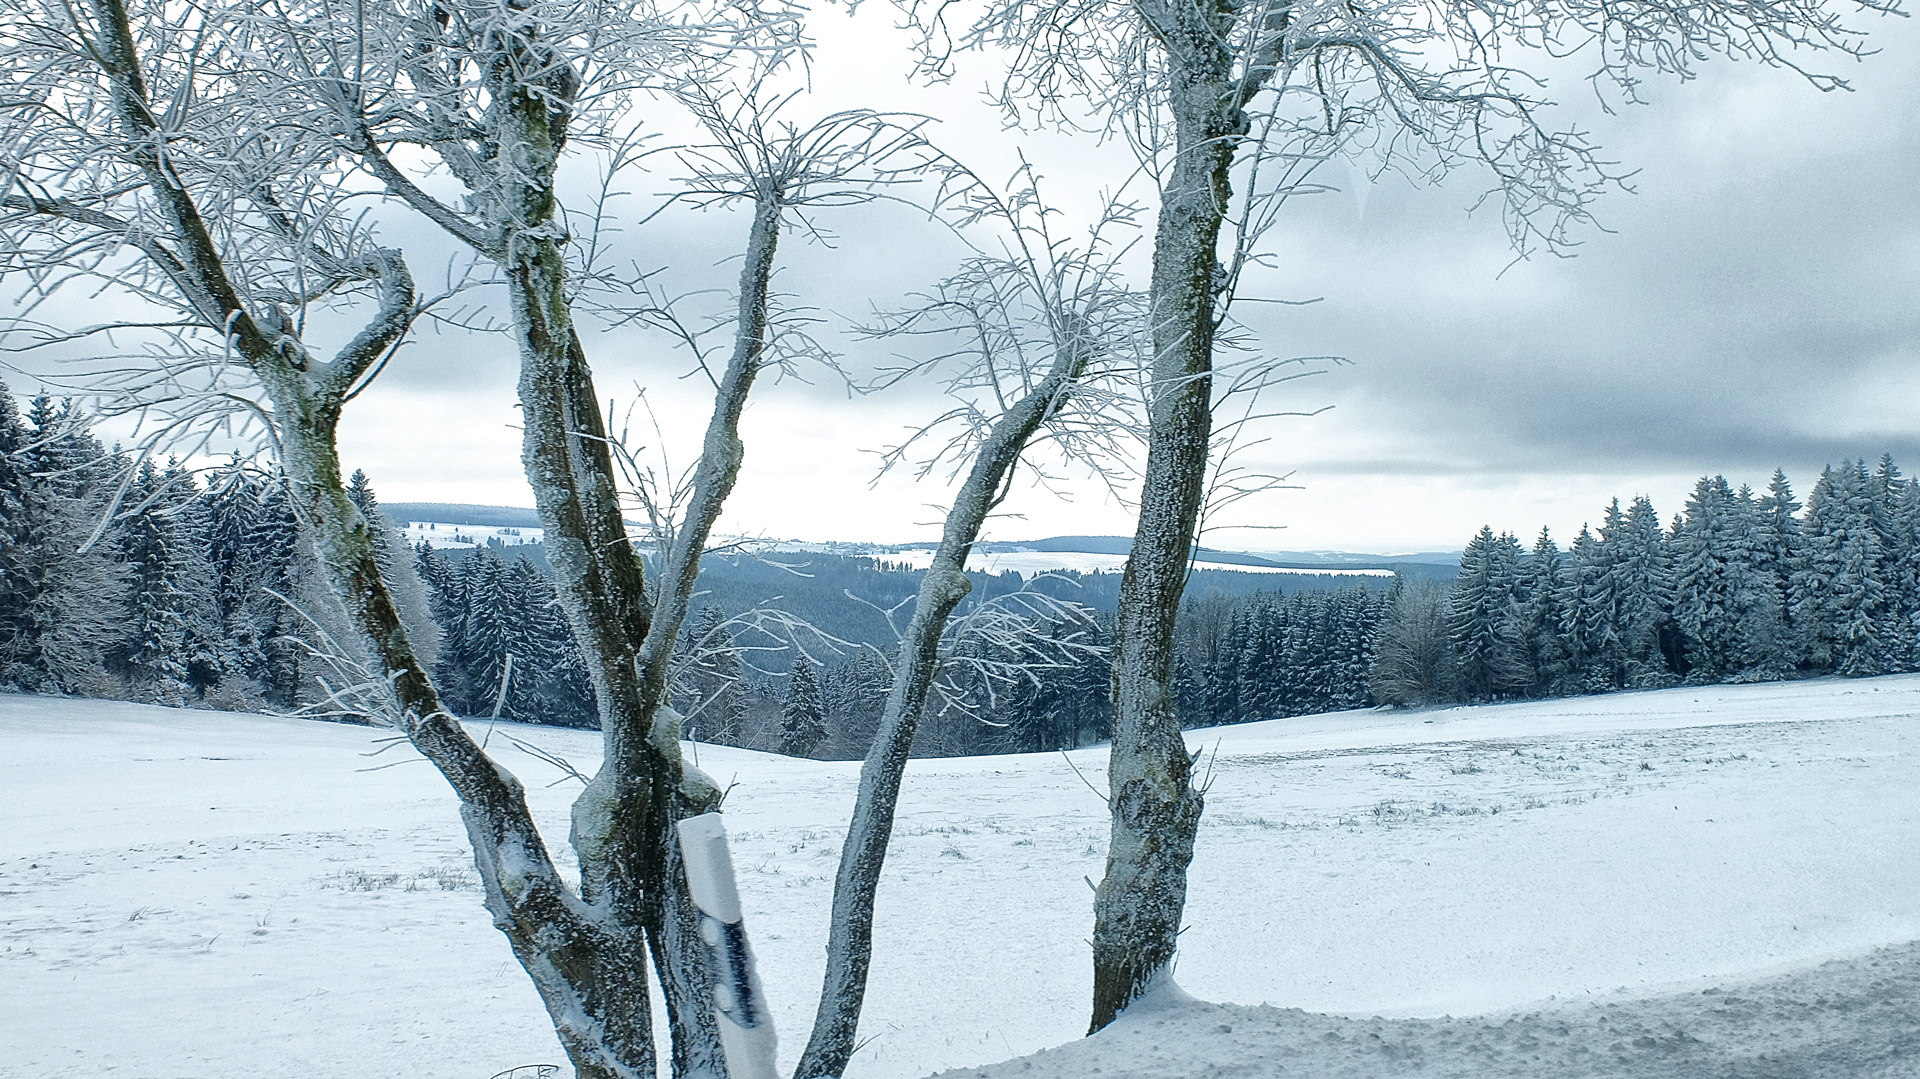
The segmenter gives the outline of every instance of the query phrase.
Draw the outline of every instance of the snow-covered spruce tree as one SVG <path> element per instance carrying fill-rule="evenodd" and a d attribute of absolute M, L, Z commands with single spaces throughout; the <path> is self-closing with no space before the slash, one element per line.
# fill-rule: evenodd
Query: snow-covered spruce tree
<path fill-rule="evenodd" d="M 862 647 L 829 671 L 822 684 L 827 707 L 834 757 L 842 759 L 864 759 L 871 747 L 884 711 L 892 680 L 892 666 L 880 650 Z"/>
<path fill-rule="evenodd" d="M 114 537 L 100 535 L 114 500 L 113 473 L 122 465 L 91 436 L 70 402 L 57 406 L 43 395 L 31 403 L 29 424 L 14 410 L 12 423 L 0 421 L 0 569 L 0 683 L 40 692 L 91 694 L 106 691 L 105 656 L 124 632 L 126 621 L 126 566 L 118 559 Z"/>
<path fill-rule="evenodd" d="M 310 592 L 308 555 L 311 545 L 301 526 L 294 495 L 286 476 L 277 471 L 260 479 L 255 489 L 260 493 L 259 513 L 249 534 L 247 564 L 239 570 L 242 601 L 257 628 L 266 663 L 260 678 L 267 704 L 286 710 L 296 709 L 306 677 L 306 649 L 300 638 L 308 625 L 288 599 Z"/>
<path fill-rule="evenodd" d="M 1610 688 L 1652 688 L 1672 684 L 1676 677 L 1671 657 L 1682 650 L 1670 619 L 1673 589 L 1672 567 L 1663 527 L 1648 498 L 1638 496 L 1623 513 L 1616 498 L 1608 508 L 1600 532 L 1598 549 L 1601 565 L 1588 614 L 1609 624 L 1605 629 L 1593 632 L 1603 646 L 1598 658 L 1609 674 Z"/>
<path fill-rule="evenodd" d="M 162 475 L 149 460 L 142 465 L 128 496 L 137 504 L 118 525 L 121 558 L 129 568 L 129 594 L 125 638 L 111 653 L 110 668 L 126 681 L 137 700 L 180 707 L 187 693 L 187 644 L 192 603 L 191 563 L 195 539 L 167 509 Z"/>
<path fill-rule="evenodd" d="M 1793 668 L 1793 648 L 1785 607 L 1772 578 L 1763 567 L 1768 541 L 1762 501 L 1754 497 L 1752 489 L 1744 483 L 1733 495 L 1733 506 L 1739 523 L 1730 541 L 1734 547 L 1729 561 L 1739 569 L 1735 594 L 1740 624 L 1738 648 L 1744 665 L 1732 675 L 1735 681 L 1764 681 L 1786 677 Z"/>
<path fill-rule="evenodd" d="M 1903 634 L 1908 644 L 1904 670 L 1920 670 L 1920 479 L 1910 477 L 1906 481 L 1893 512 L 1893 526 L 1901 537 L 1904 553 L 1897 567 L 1895 586 L 1904 598 Z"/>
<path fill-rule="evenodd" d="M 1540 695 L 1561 696 L 1579 692 L 1573 677 L 1575 663 L 1567 636 L 1569 587 L 1565 578 L 1563 555 L 1544 526 L 1525 563 L 1520 590 L 1522 596 L 1519 623 L 1519 633 L 1527 664 L 1533 672 L 1533 684 Z"/>
<path fill-rule="evenodd" d="M 20 685 L 20 669 L 32 664 L 38 647 L 28 612 L 32 593 L 28 575 L 40 540 L 28 507 L 30 472 L 23 456 L 33 439 L 5 382 L 0 380 L 0 685 Z"/>
<path fill-rule="evenodd" d="M 1288 624 L 1285 609 L 1277 610 L 1266 604 L 1249 603 L 1246 611 L 1244 636 L 1232 647 L 1238 658 L 1234 669 L 1236 718 L 1241 721 L 1251 721 L 1276 717 L 1283 714 L 1284 670 Z"/>
<path fill-rule="evenodd" d="M 526 558 L 517 558 L 508 563 L 505 573 L 505 587 L 511 611 L 506 649 L 514 658 L 514 668 L 503 713 L 524 721 L 575 727 L 596 727 L 598 720 L 591 685 L 564 613 L 560 611 L 551 579 Z"/>
<path fill-rule="evenodd" d="M 1745 487 L 1737 494 L 1723 477 L 1701 478 L 1670 541 L 1674 556 L 1673 620 L 1686 641 L 1689 681 L 1707 682 L 1776 676 L 1782 669 L 1785 632 L 1777 596 L 1755 563 L 1760 531 L 1759 511 Z"/>
<path fill-rule="evenodd" d="M 1470 699 L 1499 698 L 1524 692 L 1534 685 L 1535 673 L 1528 665 L 1522 622 L 1520 584 L 1522 551 L 1516 538 L 1506 532 L 1496 537 L 1490 527 L 1483 527 L 1463 551 L 1459 575 L 1448 603 L 1448 632 L 1458 667 L 1458 688 Z"/>
<path fill-rule="evenodd" d="M 196 477 L 176 460 L 169 460 L 152 510 L 162 515 L 176 538 L 176 556 L 182 569 L 185 633 L 181 658 L 186 684 L 196 699 L 204 699 L 209 691 L 225 683 L 234 664 L 228 650 L 217 595 L 217 584 L 209 559 L 209 520 Z"/>
<path fill-rule="evenodd" d="M 1793 578 L 1805 566 L 1806 538 L 1799 515 L 1801 507 L 1783 470 L 1776 469 L 1770 481 L 1767 493 L 1756 499 L 1751 548 L 1758 583 L 1769 592 L 1769 603 L 1780 611 L 1783 638 L 1778 643 L 1779 659 L 1783 672 L 1797 670 L 1805 661 L 1802 633 L 1794 618 L 1792 608 Z"/>
<path fill-rule="evenodd" d="M 1883 454 L 1875 469 L 1869 488 L 1873 505 L 1873 523 L 1881 541 L 1882 559 L 1880 574 L 1889 591 L 1888 607 L 1881 620 L 1889 670 L 1913 670 L 1920 657 L 1920 639 L 1914 631 L 1920 627 L 1920 529 L 1915 512 L 1920 509 L 1920 496 L 1916 496 L 1914 479 L 1903 477 L 1890 454 Z"/>
<path fill-rule="evenodd" d="M 1293 0 L 984 0 L 968 9 L 929 0 L 901 0 L 925 39 L 924 66 L 945 75 L 957 50 L 976 46 L 1009 66 L 996 95 L 1011 120 L 1079 120 L 1091 109 L 1094 128 L 1123 131 L 1157 184 L 1159 203 L 1150 282 L 1154 363 L 1150 437 L 1135 540 L 1123 579 L 1116 636 L 1111 859 L 1095 898 L 1093 1030 L 1101 1028 L 1170 966 L 1181 925 L 1186 874 L 1202 803 L 1171 705 L 1173 623 L 1207 484 L 1216 339 L 1245 270 L 1278 206 L 1328 156 L 1346 147 L 1366 152 L 1374 170 L 1401 164 L 1430 174 L 1475 161 L 1489 167 L 1509 230 L 1521 248 L 1562 245 L 1610 177 L 1591 145 L 1576 130 L 1548 124 L 1536 72 L 1555 56 L 1581 55 L 1595 65 L 1592 83 L 1630 101 L 1647 72 L 1689 74 L 1693 63 L 1716 54 L 1804 70 L 1806 48 L 1859 49 L 1838 11 L 1866 6 L 1805 0 L 1689 0 L 1680 4 L 1571 0 L 1495 8 L 1457 0 L 1391 0 L 1384 4 L 1301 4 Z"/>
<path fill-rule="evenodd" d="M 267 658 L 261 628 L 251 616 L 248 597 L 259 586 L 254 581 L 257 571 L 287 558 L 289 552 L 283 549 L 256 549 L 252 542 L 263 506 L 248 471 L 237 458 L 211 473 L 202 501 L 207 533 L 207 557 L 230 677 L 244 684 L 256 707 L 263 702 L 262 690 Z"/>
<path fill-rule="evenodd" d="M 825 711 L 821 699 L 820 685 L 813 664 L 804 653 L 796 657 L 790 671 L 782 706 L 779 752 L 792 757 L 810 757 L 827 736 Z"/>
<path fill-rule="evenodd" d="M 1671 539 L 1674 558 L 1674 620 L 1687 639 L 1690 681 L 1720 681 L 1744 665 L 1737 635 L 1737 591 L 1743 586 L 1742 567 L 1731 561 L 1742 524 L 1734 505 L 1731 487 L 1723 477 L 1703 477 L 1697 483 Z"/>
<path fill-rule="evenodd" d="M 489 712 L 514 642 L 511 624 L 517 613 L 506 582 L 506 567 L 484 547 L 476 549 L 461 565 L 462 592 L 465 602 L 460 630 L 461 652 L 455 657 L 466 693 L 449 702 L 464 715 L 483 715 Z"/>
<path fill-rule="evenodd" d="M 686 668 L 678 683 L 687 736 L 691 739 L 720 744 L 741 745 L 746 734 L 747 698 L 743 667 L 731 626 L 718 607 L 710 604 L 702 608 L 691 633 L 684 635 L 681 646 L 687 651 Z"/>
<path fill-rule="evenodd" d="M 1793 581 L 1792 612 L 1809 658 L 1816 670 L 1854 676 L 1884 673 L 1888 665 L 1887 628 L 1888 591 L 1882 573 L 1884 554 L 1879 531 L 1874 528 L 1872 484 L 1863 462 L 1847 461 L 1824 470 L 1808 499 L 1805 514 L 1807 550 L 1803 566 Z"/>
<path fill-rule="evenodd" d="M 1583 525 L 1568 552 L 1563 636 L 1569 647 L 1573 678 L 1581 692 L 1596 693 L 1618 688 L 1616 657 L 1621 649 L 1613 617 L 1612 578 L 1608 571 L 1605 549 L 1589 527 Z M 1617 513 L 1617 500 L 1611 511 Z"/>
<path fill-rule="evenodd" d="M 1615 566 L 1618 576 L 1619 613 L 1629 658 L 1628 685 L 1635 688 L 1653 688 L 1672 684 L 1685 670 L 1684 642 L 1672 619 L 1674 583 L 1672 552 L 1660 516 L 1646 496 L 1637 496 L 1629 507 L 1623 539 Z"/>

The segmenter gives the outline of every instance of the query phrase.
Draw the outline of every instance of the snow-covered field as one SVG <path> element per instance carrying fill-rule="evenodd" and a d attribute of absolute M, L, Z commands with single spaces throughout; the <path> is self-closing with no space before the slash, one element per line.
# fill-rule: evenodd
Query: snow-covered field
<path fill-rule="evenodd" d="M 403 530 L 406 542 L 412 547 L 422 542 L 431 543 L 437 549 L 467 549 L 485 545 L 494 540 L 508 547 L 539 543 L 543 539 L 544 529 L 536 527 L 509 527 L 443 522 L 407 521 Z"/>
<path fill-rule="evenodd" d="M 1177 980 L 1193 997 L 1265 1009 L 1160 1002 L 1092 1040 L 980 1075 L 1477 1075 L 1906 1075 L 1920 1072 L 1920 954 L 1906 944 L 1920 937 L 1920 675 L 1879 679 L 1692 689 L 1432 713 L 1349 713 L 1194 732 L 1211 778 Z M 450 794 L 403 746 L 374 757 L 380 732 L 295 720 L 0 695 L 0 1074 L 26 1076 L 483 1079 L 513 1065 L 563 1059 L 529 986 L 482 910 Z M 1058 754 L 914 762 L 881 901 L 876 958 L 857 1077 L 903 1077 L 997 1061 L 1075 1040 L 1085 1027 L 1091 878 L 1102 870 L 1105 806 Z M 751 930 L 791 1060 L 811 1016 L 835 851 L 856 768 L 701 746 L 702 767 L 736 786 L 727 807 Z M 507 747 L 551 835 L 563 836 L 571 789 L 553 768 Z M 1880 1032 L 1853 1056 L 1794 1055 L 1791 1038 L 1852 1023 Z M 515 727 L 512 732 L 587 769 L 598 753 L 589 734 Z M 1761 1055 L 1746 1071 L 1711 1055 L 1715 1037 Z M 1104 753 L 1085 750 L 1072 761 L 1098 787 Z"/>
<path fill-rule="evenodd" d="M 1025 575 L 1066 570 L 1084 573 L 1106 572 L 1119 573 L 1124 567 L 1127 555 L 1090 552 L 1064 552 L 1019 550 L 1005 551 L 975 550 L 969 557 L 968 570 L 995 573 L 1018 572 Z M 1388 569 L 1361 569 L 1330 566 L 1323 568 L 1301 569 L 1201 560 L 1193 562 L 1194 569 L 1270 574 L 1298 574 L 1324 576 L 1391 577 L 1395 571 Z M 915 548 L 874 555 L 877 560 L 923 570 L 930 565 L 935 551 L 929 548 Z"/>

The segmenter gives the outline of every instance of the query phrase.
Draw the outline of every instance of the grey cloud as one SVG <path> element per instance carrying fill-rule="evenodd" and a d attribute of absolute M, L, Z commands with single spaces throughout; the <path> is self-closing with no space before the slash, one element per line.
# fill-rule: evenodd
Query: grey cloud
<path fill-rule="evenodd" d="M 1799 475 L 1826 462 L 1888 450 L 1920 466 L 1920 436 L 1894 412 L 1846 421 L 1851 401 L 1895 400 L 1920 353 L 1920 200 L 1909 179 L 1920 172 L 1920 135 L 1910 122 L 1884 124 L 1920 107 L 1920 68 L 1906 62 L 1920 34 L 1906 32 L 1888 41 L 1872 96 L 1811 95 L 1830 130 L 1781 129 L 1726 151 L 1672 142 L 1713 109 L 1728 80 L 1704 79 L 1618 121 L 1608 148 L 1643 169 L 1637 195 L 1610 195 L 1599 208 L 1610 233 L 1590 233 L 1577 258 L 1523 264 L 1496 281 L 1498 222 L 1466 219 L 1458 207 L 1473 193 L 1468 176 L 1438 190 L 1415 190 L 1391 180 L 1370 194 L 1359 222 L 1350 203 L 1325 204 L 1287 235 L 1296 287 L 1322 281 L 1326 303 L 1256 319 L 1265 337 L 1292 352 L 1342 353 L 1356 365 L 1333 375 L 1334 426 L 1385 433 L 1394 452 L 1313 462 L 1323 474 L 1424 475 L 1752 471 L 1782 466 Z"/>

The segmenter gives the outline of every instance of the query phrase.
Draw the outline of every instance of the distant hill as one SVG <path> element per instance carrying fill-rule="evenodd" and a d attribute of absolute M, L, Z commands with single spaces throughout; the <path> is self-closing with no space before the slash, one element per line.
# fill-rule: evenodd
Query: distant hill
<path fill-rule="evenodd" d="M 536 510 L 528 508 L 460 504 L 388 502 L 380 506 L 389 518 L 402 525 L 410 521 L 433 522 L 519 528 L 540 528 L 542 523 Z"/>
<path fill-rule="evenodd" d="M 1459 563 L 1459 551 L 1383 555 L 1326 550 L 1248 552 L 1202 547 L 1197 550 L 1197 560 L 1215 565 L 1244 566 L 1258 570 L 1289 569 L 1307 571 L 1337 569 L 1380 569 L 1417 577 L 1450 576 Z M 535 509 L 465 504 L 393 502 L 382 505 L 388 516 L 399 523 L 414 521 L 502 528 L 541 528 L 541 522 Z M 1130 536 L 1059 536 L 1023 541 L 987 541 L 975 545 L 979 553 L 1039 552 L 1068 554 L 1079 553 L 1125 557 L 1131 546 Z M 884 559 L 888 553 L 933 549 L 933 542 L 891 545 L 848 542 L 841 553 L 866 554 Z M 776 542 L 775 550 L 787 546 Z"/>
<path fill-rule="evenodd" d="M 1348 568 L 1394 568 L 1407 564 L 1458 567 L 1460 551 L 1384 555 L 1336 551 L 1289 551 L 1247 552 L 1201 547 L 1196 549 L 1196 559 L 1204 562 L 1265 568 L 1307 569 Z M 1124 556 L 1130 551 L 1131 538 L 1122 536 L 1060 536 L 1025 541 L 988 541 L 976 544 L 976 550 L 984 552 L 1031 551 L 1045 553 L 1082 553 Z M 901 545 L 893 549 L 932 549 L 933 543 Z"/>

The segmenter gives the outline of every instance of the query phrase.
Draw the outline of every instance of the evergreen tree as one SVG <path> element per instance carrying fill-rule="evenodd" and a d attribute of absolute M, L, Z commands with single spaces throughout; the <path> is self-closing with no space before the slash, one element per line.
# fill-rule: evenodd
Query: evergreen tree
<path fill-rule="evenodd" d="M 505 570 L 503 588 L 508 606 L 506 651 L 514 657 L 514 668 L 507 700 L 507 714 L 524 721 L 571 727 L 597 727 L 597 706 L 582 657 L 559 605 L 552 580 L 526 559 L 514 559 Z"/>
<path fill-rule="evenodd" d="M 1778 611 L 1780 639 L 1773 649 L 1772 665 L 1787 673 L 1806 664 L 1805 632 L 1794 614 L 1794 580 L 1806 571 L 1807 545 L 1803 523 L 1797 515 L 1801 509 L 1783 470 L 1775 470 L 1766 495 L 1757 498 L 1751 555 L 1758 585 L 1769 591 L 1769 605 Z"/>
<path fill-rule="evenodd" d="M 1732 548 L 1728 560 L 1736 576 L 1734 591 L 1736 633 L 1741 667 L 1730 676 L 1737 681 L 1757 681 L 1783 678 L 1792 670 L 1794 649 L 1786 617 L 1785 603 L 1767 566 L 1772 554 L 1770 526 L 1762 500 L 1756 500 L 1745 484 L 1734 495 L 1732 506 L 1737 523 L 1729 540 Z"/>
<path fill-rule="evenodd" d="M 457 658 L 459 678 L 454 684 L 459 692 L 452 700 L 464 715 L 483 715 L 490 712 L 499 687 L 505 661 L 513 643 L 514 606 L 506 582 L 506 567 L 485 548 L 478 548 L 462 565 L 462 592 L 465 599 L 460 635 L 462 650 Z"/>
<path fill-rule="evenodd" d="M 88 432 L 85 421 L 67 404 L 56 404 L 43 395 L 32 402 L 27 424 L 21 422 L 10 395 L 1 387 L 11 419 L 0 419 L 0 437 L 10 448 L 1 450 L 0 513 L 0 642 L 0 682 L 42 692 L 97 692 L 103 688 L 105 655 L 126 629 L 126 574 L 113 536 L 94 542 L 111 504 L 109 477 L 120 464 Z"/>
<path fill-rule="evenodd" d="M 1620 641 L 1626 650 L 1625 684 L 1640 690 L 1670 684 L 1686 663 L 1686 648 L 1672 621 L 1672 563 L 1667 548 L 1667 533 L 1648 498 L 1641 494 L 1627 510 L 1623 529 L 1614 536 L 1601 536 L 1601 542 L 1612 546 L 1610 567 L 1615 575 L 1615 615 L 1619 620 Z"/>
<path fill-rule="evenodd" d="M 797 656 L 789 673 L 788 684 L 782 707 L 782 722 L 780 728 L 779 753 L 794 757 L 810 757 L 827 737 L 826 721 L 819 685 L 812 661 L 802 652 Z"/>
<path fill-rule="evenodd" d="M 1920 533 L 1915 516 L 1916 502 L 1912 496 L 1914 481 L 1903 477 L 1890 454 L 1883 454 L 1869 487 L 1873 524 L 1881 546 L 1879 576 L 1887 591 L 1887 603 L 1878 620 L 1878 633 L 1884 648 L 1883 658 L 1888 670 L 1913 670 L 1919 640 L 1914 632 L 1920 616 Z"/>
<path fill-rule="evenodd" d="M 260 509 L 253 522 L 242 579 L 244 605 L 260 639 L 266 665 L 259 678 L 269 705 L 284 709 L 296 708 L 305 675 L 305 652 L 300 636 L 307 626 L 290 602 L 304 591 L 302 555 L 307 547 L 285 480 L 275 475 L 254 479 L 253 486 L 261 495 Z"/>
<path fill-rule="evenodd" d="M 1485 526 L 1463 552 L 1459 577 L 1448 603 L 1448 633 L 1459 668 L 1458 688 L 1470 698 L 1509 696 L 1528 687 L 1533 677 L 1525 664 L 1517 593 L 1520 547 L 1511 533 L 1497 536 Z"/>
<path fill-rule="evenodd" d="M 1752 663 L 1742 622 L 1753 600 L 1752 567 L 1745 561 L 1747 520 L 1724 476 L 1700 478 L 1671 539 L 1674 559 L 1674 622 L 1685 638 L 1690 681 L 1703 682 L 1724 681 Z"/>
<path fill-rule="evenodd" d="M 1593 694 L 1619 688 L 1623 652 L 1614 619 L 1615 604 L 1605 548 L 1591 530 L 1583 526 L 1569 552 L 1562 635 L 1569 651 L 1570 679 L 1578 684 L 1579 691 Z M 1610 508 L 1610 514 L 1618 516 L 1617 500 Z"/>
<path fill-rule="evenodd" d="M 822 684 L 836 754 L 851 759 L 864 759 L 875 735 L 893 679 L 893 669 L 881 651 L 860 647 L 844 662 L 835 667 Z M 737 716 L 728 718 L 725 725 L 730 729 L 745 732 L 747 695 L 744 687 L 737 686 L 726 702 L 737 710 Z"/>
<path fill-rule="evenodd" d="M 1563 573 L 1563 557 L 1547 530 L 1543 528 L 1526 561 L 1521 583 L 1520 637 L 1536 691 L 1549 697 L 1579 692 L 1574 657 L 1566 631 L 1571 621 L 1568 603 L 1570 587 Z"/>
<path fill-rule="evenodd" d="M 1214 653 L 1206 681 L 1206 693 L 1204 709 L 1208 724 L 1232 723 L 1238 720 L 1241 714 L 1239 699 L 1241 666 L 1239 649 L 1243 646 L 1248 630 L 1248 611 L 1244 605 L 1229 617 L 1221 642 Z"/>
<path fill-rule="evenodd" d="M 349 498 L 368 520 L 370 527 L 379 527 L 376 521 L 384 521 L 376 495 L 364 470 L 356 469 L 350 478 L 346 492 Z"/>
<path fill-rule="evenodd" d="M 121 519 L 121 550 L 130 570 L 131 592 L 127 632 L 115 655 L 116 667 L 139 698 L 154 703 L 181 705 L 186 685 L 185 645 L 191 596 L 186 579 L 185 541 L 164 509 L 162 477 L 150 461 L 143 463 L 129 494 L 133 506 Z"/>
<path fill-rule="evenodd" d="M 1810 495 L 1806 507 L 1807 554 L 1802 568 L 1793 581 L 1792 610 L 1807 656 L 1814 669 L 1854 676 L 1882 673 L 1887 669 L 1888 651 L 1883 635 L 1887 604 L 1886 586 L 1881 577 L 1884 555 L 1878 530 L 1873 525 L 1872 497 L 1864 464 L 1846 460 L 1839 467 L 1825 469 Z"/>
<path fill-rule="evenodd" d="M 39 541 L 29 507 L 29 468 L 24 455 L 33 438 L 18 410 L 17 403 L 4 381 L 0 381 L 0 685 L 16 682 L 33 666 L 37 644 L 30 615 L 34 589 L 30 576 Z"/>
<path fill-rule="evenodd" d="M 1898 634 L 1905 647 L 1900 659 L 1900 669 L 1906 671 L 1920 670 L 1920 481 L 1908 478 L 1902 487 L 1891 515 L 1900 551 L 1887 584 L 1901 599 L 1898 618 Z"/>
<path fill-rule="evenodd" d="M 180 658 L 188 688 L 199 698 L 225 680 L 231 661 L 218 596 L 218 583 L 210 561 L 209 521 L 194 476 L 176 461 L 171 461 L 162 476 L 154 510 L 165 518 L 172 534 L 173 556 L 178 566 L 182 605 L 183 633 Z"/>
<path fill-rule="evenodd" d="M 703 607 L 693 621 L 692 632 L 683 635 L 682 642 L 688 652 L 687 673 L 683 676 L 684 696 L 682 711 L 687 718 L 688 735 L 715 744 L 741 745 L 746 734 L 747 702 L 740 656 L 721 609 L 710 604 Z M 826 681 L 839 689 L 831 674 Z M 823 686 L 823 694 L 832 697 Z"/>

